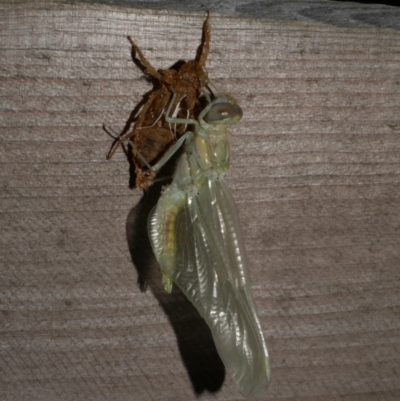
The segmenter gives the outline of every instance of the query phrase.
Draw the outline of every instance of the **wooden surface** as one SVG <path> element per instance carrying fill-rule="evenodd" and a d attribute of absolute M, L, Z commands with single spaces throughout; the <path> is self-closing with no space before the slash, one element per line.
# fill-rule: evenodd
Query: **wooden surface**
<path fill-rule="evenodd" d="M 73 0 L 95 3 L 117 4 L 129 7 L 171 10 L 188 12 L 209 10 L 213 14 L 227 15 L 241 18 L 245 17 L 256 18 L 266 18 L 274 20 L 316 22 L 345 27 L 365 27 L 386 28 L 400 30 L 400 9 L 394 0 L 361 0 L 356 2 L 341 0 L 334 1 L 330 0 L 231 0 L 217 1 L 213 0 L 191 1 L 163 0 Z"/>
<path fill-rule="evenodd" d="M 157 68 L 168 68 L 179 59 L 192 59 L 199 44 L 204 13 L 160 12 L 112 6 L 42 1 L 1 3 L 1 167 L 0 400 L 113 400 L 231 400 L 243 399 L 217 357 L 207 328 L 188 302 L 178 292 L 168 297 L 160 288 L 145 229 L 146 215 L 154 200 L 129 187 L 129 167 L 121 150 L 110 162 L 104 159 L 112 141 L 101 128 L 104 121 L 116 131 L 121 130 L 135 105 L 151 87 L 133 62 L 126 34 L 130 34 Z M 272 384 L 263 400 L 400 400 L 400 34 L 390 30 L 339 28 L 326 25 L 231 18 L 212 16 L 212 41 L 208 72 L 217 85 L 240 99 L 245 118 L 232 134 L 232 166 L 227 178 L 238 206 L 250 263 L 253 290 L 272 361 Z M 137 269 L 151 280 L 147 292 L 141 292 L 137 284 Z"/>

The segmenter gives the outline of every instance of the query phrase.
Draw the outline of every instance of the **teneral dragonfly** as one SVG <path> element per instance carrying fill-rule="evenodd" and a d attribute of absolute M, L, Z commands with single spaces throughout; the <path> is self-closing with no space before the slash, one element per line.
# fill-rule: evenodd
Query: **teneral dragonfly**
<path fill-rule="evenodd" d="M 269 384 L 270 371 L 268 354 L 252 295 L 246 254 L 238 215 L 232 195 L 223 177 L 229 167 L 230 155 L 227 125 L 236 123 L 242 118 L 242 110 L 230 97 L 220 96 L 209 103 L 199 115 L 197 120 L 166 117 L 167 122 L 192 126 L 193 132 L 187 131 L 152 169 L 157 170 L 180 146 L 184 146 L 171 184 L 165 188 L 157 204 L 149 216 L 148 229 L 153 250 L 161 269 L 164 288 L 170 293 L 174 282 L 193 304 L 209 326 L 217 349 L 223 361 L 230 371 L 241 392 L 246 396 L 262 394 Z M 173 98 L 169 111 L 175 102 Z"/>

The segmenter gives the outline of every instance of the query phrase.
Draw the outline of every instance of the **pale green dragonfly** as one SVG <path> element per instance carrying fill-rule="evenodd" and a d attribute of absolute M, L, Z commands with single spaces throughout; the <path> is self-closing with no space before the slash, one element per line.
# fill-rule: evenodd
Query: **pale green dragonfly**
<path fill-rule="evenodd" d="M 230 151 L 227 126 L 239 122 L 242 116 L 242 109 L 228 96 L 218 96 L 212 101 L 207 94 L 208 104 L 199 115 L 198 120 L 167 117 L 166 121 L 172 124 L 184 124 L 193 127 L 193 131 L 187 131 L 167 153 L 152 169 L 157 172 L 183 144 L 184 149 L 176 168 L 171 184 L 163 190 L 161 197 L 149 216 L 148 230 L 153 250 L 161 268 L 164 288 L 170 293 L 174 282 L 193 304 L 209 326 L 217 349 L 221 358 L 229 370 L 243 395 L 248 396 L 263 394 L 269 383 L 270 373 L 268 353 L 252 295 L 246 254 L 236 207 L 230 191 L 223 177 L 230 165 Z M 171 116 L 173 98 L 165 115 Z"/>

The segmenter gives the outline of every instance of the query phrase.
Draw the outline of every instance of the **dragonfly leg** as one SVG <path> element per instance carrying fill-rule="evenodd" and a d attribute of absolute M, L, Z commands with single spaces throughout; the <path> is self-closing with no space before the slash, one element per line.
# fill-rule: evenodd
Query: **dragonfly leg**
<path fill-rule="evenodd" d="M 138 150 L 134 144 L 129 138 L 128 141 L 128 142 L 131 146 L 132 150 L 135 154 L 142 162 L 148 169 L 152 169 L 152 167 L 144 157 Z"/>
<path fill-rule="evenodd" d="M 197 120 L 191 119 L 186 119 L 171 117 L 169 117 L 171 112 L 172 105 L 174 104 L 176 97 L 176 93 L 174 89 L 172 87 L 173 96 L 165 114 L 166 115 L 165 120 L 166 122 L 176 124 L 192 124 L 198 127 L 198 123 Z"/>
<path fill-rule="evenodd" d="M 183 135 L 179 138 L 179 139 L 165 154 L 155 165 L 151 167 L 151 170 L 155 172 L 161 169 L 165 164 L 178 150 L 189 136 L 193 135 L 193 133 L 189 131 L 188 131 Z"/>

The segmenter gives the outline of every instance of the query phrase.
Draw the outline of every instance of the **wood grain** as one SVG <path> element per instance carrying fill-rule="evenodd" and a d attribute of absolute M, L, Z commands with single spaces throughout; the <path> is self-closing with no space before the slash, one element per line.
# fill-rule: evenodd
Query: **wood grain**
<path fill-rule="evenodd" d="M 113 141 L 101 130 L 104 121 L 116 131 L 122 129 L 132 110 L 151 87 L 132 60 L 126 35 L 130 34 L 157 68 L 168 68 L 179 59 L 192 59 L 199 43 L 204 15 L 52 1 L 1 3 L 1 102 L 0 106 L 1 158 L 1 253 L 0 400 L 236 400 L 243 399 L 217 357 L 207 327 L 180 293 L 169 296 L 161 291 L 145 228 L 147 215 L 156 197 L 129 189 L 129 167 L 121 151 L 109 162 L 104 158 Z M 241 100 L 245 118 L 232 134 L 232 166 L 227 178 L 239 208 L 250 263 L 253 289 L 272 360 L 272 384 L 264 400 L 395 400 L 400 398 L 400 33 L 387 30 L 335 27 L 314 23 L 301 23 L 219 17 L 212 14 L 212 39 L 208 73 L 217 85 Z M 137 284 L 138 272 L 149 278 L 149 290 L 143 294 Z"/>

